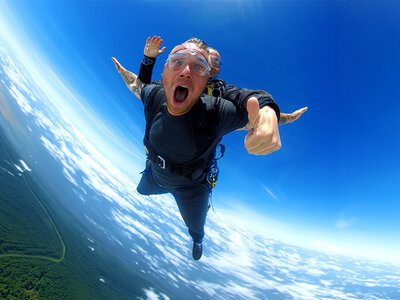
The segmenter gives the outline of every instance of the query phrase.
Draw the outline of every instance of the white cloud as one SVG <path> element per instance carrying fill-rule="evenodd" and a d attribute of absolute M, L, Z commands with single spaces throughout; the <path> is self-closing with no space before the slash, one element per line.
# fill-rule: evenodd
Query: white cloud
<path fill-rule="evenodd" d="M 23 160 L 19 160 L 23 168 L 27 171 L 32 171 L 28 166 Z"/>
<path fill-rule="evenodd" d="M 317 250 L 321 251 L 325 251 L 335 253 L 343 253 L 345 252 L 343 248 L 336 245 L 332 242 L 325 243 L 321 241 L 315 241 L 313 245 Z"/>
<path fill-rule="evenodd" d="M 261 184 L 262 187 L 267 193 L 275 202 L 279 203 L 280 201 L 276 195 L 272 192 L 270 188 L 269 188 L 263 184 Z"/>
<path fill-rule="evenodd" d="M 346 229 L 354 225 L 356 222 L 354 218 L 340 218 L 336 221 L 335 226 L 336 228 L 341 229 Z"/>
<path fill-rule="evenodd" d="M 6 169 L 2 167 L 0 167 L 0 169 L 6 172 L 10 175 L 15 177 L 15 175 Z"/>
<path fill-rule="evenodd" d="M 9 90 L 10 94 L 13 95 L 14 99 L 16 100 L 18 104 L 21 108 L 21 111 L 25 113 L 26 114 L 31 114 L 33 113 L 33 109 L 29 102 L 23 94 L 18 90 L 14 84 L 11 84 L 11 86 Z"/>
<path fill-rule="evenodd" d="M 16 165 L 14 165 L 17 170 L 22 173 L 25 171 L 19 166 L 15 164 Z"/>
<path fill-rule="evenodd" d="M 159 299 L 169 300 L 170 298 L 166 295 L 162 293 L 157 294 L 152 287 L 148 289 L 144 289 L 145 295 L 147 296 L 147 300 L 161 300 Z"/>
<path fill-rule="evenodd" d="M 255 294 L 254 290 L 251 289 L 230 281 L 227 283 L 222 285 L 203 281 L 197 281 L 193 283 L 197 289 L 205 292 L 213 299 L 258 299 Z"/>
<path fill-rule="evenodd" d="M 63 168 L 63 173 L 66 178 L 77 187 L 79 187 L 79 186 L 76 181 L 74 177 L 72 176 L 68 170 L 69 169 Z"/>

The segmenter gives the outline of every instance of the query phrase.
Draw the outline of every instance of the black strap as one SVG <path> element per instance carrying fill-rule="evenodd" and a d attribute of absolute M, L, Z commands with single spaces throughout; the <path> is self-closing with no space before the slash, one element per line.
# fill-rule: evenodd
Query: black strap
<path fill-rule="evenodd" d="M 214 141 L 217 136 L 218 114 L 220 100 L 221 99 L 207 96 L 203 97 L 198 101 L 200 101 L 199 105 L 200 107 L 195 116 L 193 117 L 192 130 L 193 135 L 197 137 L 196 142 L 197 149 L 200 151 L 204 151 Z"/>
<path fill-rule="evenodd" d="M 224 81 L 217 79 L 219 80 L 215 80 L 215 81 L 212 92 L 212 96 L 216 97 L 223 98 L 223 96 L 225 92 L 225 85 Z"/>
<path fill-rule="evenodd" d="M 145 139 L 148 138 L 149 130 L 153 122 L 155 115 L 159 112 L 161 108 L 166 102 L 165 94 L 163 93 L 162 92 L 162 87 L 161 85 L 159 86 L 155 86 L 148 96 L 149 101 L 145 107 L 146 131 L 145 129 Z"/>
<path fill-rule="evenodd" d="M 157 154 L 154 149 L 150 143 L 145 143 L 145 145 L 149 151 L 148 156 L 151 161 L 162 169 L 165 169 L 172 173 L 187 177 L 189 180 L 193 180 L 192 176 L 194 172 L 200 169 L 204 171 L 208 168 L 212 160 L 214 159 L 217 147 L 218 147 L 220 141 L 219 139 L 214 141 L 203 153 L 193 160 L 184 164 L 173 163 L 165 159 Z"/>

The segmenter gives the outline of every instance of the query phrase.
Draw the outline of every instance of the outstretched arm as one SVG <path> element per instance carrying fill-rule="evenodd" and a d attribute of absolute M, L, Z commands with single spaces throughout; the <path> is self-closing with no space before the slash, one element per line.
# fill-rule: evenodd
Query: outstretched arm
<path fill-rule="evenodd" d="M 280 117 L 278 125 L 282 125 L 293 122 L 299 118 L 308 108 L 309 107 L 304 107 L 302 108 L 297 110 L 290 114 L 282 113 L 280 113 Z"/>
<path fill-rule="evenodd" d="M 292 113 L 288 114 L 284 113 L 280 113 L 280 118 L 278 124 L 279 126 L 282 125 L 296 121 L 306 110 L 307 112 L 308 107 L 304 107 L 302 108 L 297 110 Z M 245 127 L 236 130 L 247 130 L 251 129 L 251 126 L 249 122 Z"/>
<path fill-rule="evenodd" d="M 281 142 L 279 134 L 278 125 L 282 125 L 296 120 L 309 108 L 305 107 L 300 109 L 290 114 L 281 113 L 280 115 L 279 124 L 277 121 L 276 115 L 270 107 L 266 106 L 260 109 L 258 107 L 255 96 L 247 101 L 247 108 L 249 121 L 247 126 L 239 130 L 249 130 L 249 131 L 245 139 L 245 146 L 250 154 L 261 155 L 266 155 L 278 150 L 281 148 Z"/>
<path fill-rule="evenodd" d="M 141 93 L 142 89 L 145 84 L 141 82 L 137 75 L 127 70 L 113 57 L 112 58 L 112 59 L 117 69 L 121 76 L 124 80 L 125 83 L 132 93 L 139 99 L 141 99 Z"/>
<path fill-rule="evenodd" d="M 156 59 L 157 56 L 164 52 L 165 48 L 164 46 L 161 50 L 160 48 L 163 41 L 160 37 L 153 36 L 152 38 L 148 37 L 144 49 L 144 57 L 140 65 L 139 73 L 139 77 L 142 82 L 147 84 L 151 82 L 152 74 Z"/>

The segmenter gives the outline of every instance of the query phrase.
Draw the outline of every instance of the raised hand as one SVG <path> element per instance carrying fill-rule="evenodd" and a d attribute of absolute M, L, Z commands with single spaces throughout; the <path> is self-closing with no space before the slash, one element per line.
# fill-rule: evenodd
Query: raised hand
<path fill-rule="evenodd" d="M 293 122 L 299 118 L 308 108 L 309 107 L 304 107 L 302 108 L 297 110 L 290 114 L 282 113 L 280 115 L 279 125 L 282 125 Z"/>
<path fill-rule="evenodd" d="M 247 105 L 248 116 L 250 129 L 245 138 L 245 147 L 250 154 L 261 155 L 266 155 L 280 149 L 281 147 L 281 142 L 278 127 L 277 117 L 274 110 L 267 106 L 260 109 L 258 101 L 254 96 L 248 100 Z"/>
<path fill-rule="evenodd" d="M 163 53 L 166 48 L 167 47 L 163 47 L 160 51 L 160 47 L 163 41 L 161 38 L 162 37 L 153 36 L 152 38 L 148 37 L 146 41 L 146 44 L 144 50 L 144 55 L 155 58 L 156 57 L 162 53 Z"/>

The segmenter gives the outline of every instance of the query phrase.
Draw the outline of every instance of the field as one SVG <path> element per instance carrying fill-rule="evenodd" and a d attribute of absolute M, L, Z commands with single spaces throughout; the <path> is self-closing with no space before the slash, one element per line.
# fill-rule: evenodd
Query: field
<path fill-rule="evenodd" d="M 11 299 L 134 299 L 144 295 L 143 289 L 152 286 L 143 276 L 128 268 L 115 256 L 109 252 L 89 234 L 82 229 L 73 217 L 67 214 L 58 203 L 56 194 L 51 194 L 38 182 L 34 172 L 25 170 L 19 156 L 11 146 L 0 127 L 0 298 Z"/>

